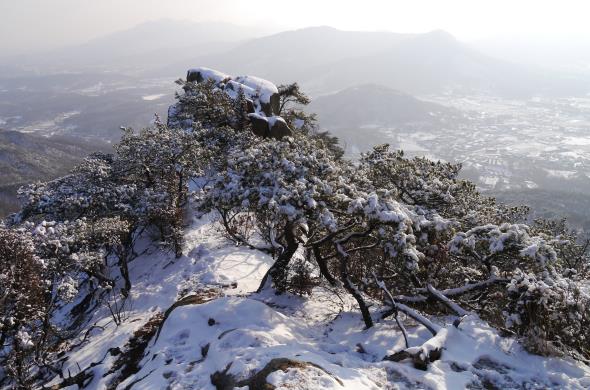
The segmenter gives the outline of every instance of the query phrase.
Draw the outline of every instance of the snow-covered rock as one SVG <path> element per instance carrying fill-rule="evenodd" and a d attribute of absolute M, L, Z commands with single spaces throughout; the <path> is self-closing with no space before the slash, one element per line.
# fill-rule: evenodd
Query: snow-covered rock
<path fill-rule="evenodd" d="M 278 89 L 276 85 L 269 81 L 255 76 L 239 76 L 233 77 L 222 72 L 204 67 L 196 67 L 188 70 L 186 79 L 188 83 L 195 81 L 199 83 L 208 80 L 212 80 L 221 88 L 233 98 L 237 98 L 237 91 L 241 88 L 247 98 L 255 103 L 257 114 L 261 111 L 267 116 L 279 115 L 279 100 Z"/>
<path fill-rule="evenodd" d="M 227 79 L 231 79 L 231 76 L 227 75 L 222 72 L 204 67 L 197 68 L 188 69 L 186 78 L 187 82 L 194 82 L 192 81 L 201 82 L 208 79 L 214 80 L 217 83 L 221 82 Z"/>
<path fill-rule="evenodd" d="M 260 137 L 271 137 L 279 139 L 286 136 L 291 136 L 293 133 L 283 118 L 276 116 L 267 117 L 256 113 L 251 113 L 247 115 L 251 122 L 253 131 L 253 132 Z"/>
<path fill-rule="evenodd" d="M 188 69 L 186 81 L 200 83 L 210 80 L 214 83 L 215 87 L 223 91 L 232 99 L 238 99 L 240 89 L 247 100 L 247 109 L 254 133 L 261 137 L 271 137 L 279 139 L 293 134 L 292 130 L 283 118 L 279 116 L 280 112 L 280 102 L 279 91 L 276 85 L 269 81 L 255 76 L 238 76 L 234 77 L 219 71 L 203 67 Z M 168 124 L 190 127 L 191 123 L 178 120 L 178 115 L 180 111 L 179 102 L 169 107 L 168 114 Z"/>

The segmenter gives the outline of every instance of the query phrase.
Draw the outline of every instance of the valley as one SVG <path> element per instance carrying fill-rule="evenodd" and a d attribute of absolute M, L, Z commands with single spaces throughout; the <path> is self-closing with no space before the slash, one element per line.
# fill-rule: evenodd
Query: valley
<path fill-rule="evenodd" d="M 424 96 L 422 100 L 457 110 L 461 113 L 462 121 L 443 116 L 432 122 L 410 122 L 387 127 L 373 124 L 368 124 L 354 128 L 331 128 L 332 132 L 341 138 L 350 157 L 355 158 L 374 144 L 389 143 L 395 148 L 401 149 L 409 155 L 423 156 L 463 164 L 462 176 L 476 182 L 481 190 L 509 203 L 531 205 L 534 215 L 549 217 L 566 216 L 576 227 L 590 228 L 590 200 L 586 195 L 590 190 L 590 98 L 534 98 L 527 100 L 514 100 L 483 95 L 466 96 L 449 94 Z"/>

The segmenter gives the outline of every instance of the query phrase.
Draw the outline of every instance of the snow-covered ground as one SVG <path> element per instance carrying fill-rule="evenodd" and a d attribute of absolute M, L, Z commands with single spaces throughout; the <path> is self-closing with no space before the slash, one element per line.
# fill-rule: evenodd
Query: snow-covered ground
<path fill-rule="evenodd" d="M 360 315 L 345 292 L 317 286 L 310 298 L 269 293 L 253 294 L 273 259 L 258 251 L 235 246 L 225 239 L 218 224 L 209 215 L 194 220 L 186 230 L 184 255 L 179 259 L 155 250 L 131 262 L 132 298 L 124 322 L 117 327 L 106 309 L 99 310 L 90 323 L 96 324 L 86 341 L 69 353 L 64 372 L 74 375 L 92 365 L 93 377 L 87 389 L 215 389 L 210 376 L 218 371 L 233 376 L 236 386 L 248 387 L 240 382 L 250 378 L 274 359 L 287 358 L 301 363 L 270 372 L 265 380 L 279 389 L 483 389 L 514 389 L 527 388 L 590 389 L 590 367 L 570 360 L 529 355 L 514 339 L 500 337 L 497 332 L 475 317 L 466 317 L 457 330 L 443 318 L 431 319 L 449 330 L 441 359 L 431 364 L 426 372 L 416 369 L 408 362 L 397 363 L 382 361 L 383 357 L 404 348 L 403 337 L 392 319 L 378 323 L 372 328 L 365 331 Z M 136 371 L 126 378 L 110 369 L 129 349 L 128 340 L 152 319 L 163 313 L 182 297 L 197 297 L 192 303 L 175 307 L 140 353 Z M 411 346 L 420 345 L 431 336 L 426 329 L 406 318 Z"/>

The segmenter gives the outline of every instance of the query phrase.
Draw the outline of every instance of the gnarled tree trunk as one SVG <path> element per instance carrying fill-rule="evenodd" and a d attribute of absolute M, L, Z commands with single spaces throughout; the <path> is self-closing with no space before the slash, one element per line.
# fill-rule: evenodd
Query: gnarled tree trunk
<path fill-rule="evenodd" d="M 263 278 L 257 292 L 260 292 L 268 286 L 266 285 L 270 282 L 274 285 L 278 293 L 286 292 L 288 273 L 288 266 L 293 256 L 299 247 L 299 243 L 295 235 L 293 222 L 290 222 L 285 225 L 284 233 L 286 244 L 284 249 L 275 262 L 267 272 Z"/>

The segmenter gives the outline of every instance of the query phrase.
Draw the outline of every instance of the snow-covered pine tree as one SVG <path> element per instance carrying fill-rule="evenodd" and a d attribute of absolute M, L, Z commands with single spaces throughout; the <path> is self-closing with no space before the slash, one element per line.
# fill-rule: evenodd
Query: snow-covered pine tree
<path fill-rule="evenodd" d="M 458 178 L 460 165 L 430 161 L 424 158 L 405 158 L 403 153 L 380 146 L 362 157 L 358 166 L 341 160 L 324 144 L 318 147 L 327 153 L 335 176 L 321 176 L 302 161 L 301 156 L 315 156 L 301 139 L 318 139 L 313 132 L 302 130 L 289 142 L 256 139 L 250 133 L 238 137 L 226 151 L 228 157 L 212 172 L 211 185 L 199 193 L 204 210 L 218 209 L 229 235 L 237 242 L 256 248 L 247 238 L 245 232 L 263 237 L 268 250 L 276 256 L 277 262 L 270 272 L 282 271 L 272 279 L 279 291 L 284 291 L 290 274 L 288 266 L 297 249 L 307 250 L 324 277 L 333 284 L 341 284 L 357 300 L 368 328 L 375 320 L 367 307 L 386 292 L 384 316 L 402 307 L 408 312 L 438 314 L 449 311 L 463 315 L 468 312 L 460 306 L 465 305 L 499 327 L 512 325 L 497 320 L 510 317 L 510 285 L 522 269 L 545 274 L 557 260 L 553 246 L 565 244 L 561 238 L 531 230 L 525 223 L 528 209 L 524 207 L 506 207 L 479 193 L 472 183 Z M 322 191 L 312 188 L 314 204 L 321 212 L 310 212 L 308 202 L 292 196 L 302 183 L 308 192 L 307 183 L 320 183 Z M 297 116 L 283 107 L 288 122 L 296 128 Z M 305 227 L 299 235 L 291 234 L 298 223 Z M 304 167 L 292 179 L 284 176 L 300 167 Z M 578 318 L 584 318 L 584 312 L 578 312 Z M 296 97 L 282 102 L 296 102 Z M 390 293 L 393 301 L 386 299 Z"/>
<path fill-rule="evenodd" d="M 528 347 L 538 353 L 568 354 L 584 361 L 590 359 L 590 341 L 584 333 L 590 323 L 589 263 L 588 247 L 562 223 L 543 221 L 527 224 L 527 208 L 505 207 L 478 192 L 472 183 L 458 178 L 460 165 L 406 157 L 400 152 L 379 145 L 356 162 L 345 160 L 334 138 L 318 131 L 314 117 L 299 109 L 310 101 L 295 84 L 277 88 L 255 77 L 225 78 L 180 83 L 184 90 L 169 111 L 168 126 L 157 119 L 154 125 L 138 132 L 126 128 L 114 154 L 92 154 L 67 176 L 47 183 L 36 183 L 20 191 L 23 207 L 0 230 L 1 337 L 2 341 L 0 385 L 34 386 L 58 369 L 52 354 L 77 335 L 77 319 L 55 321 L 55 313 L 71 304 L 82 317 L 91 304 L 105 305 L 115 289 L 124 301 L 132 289 L 127 263 L 136 259 L 135 244 L 138 237 L 151 238 L 155 248 L 171 248 L 177 257 L 182 254 L 184 217 L 192 208 L 218 216 L 227 236 L 237 244 L 271 253 L 275 261 L 260 286 L 281 292 L 325 282 L 333 289 L 342 289 L 355 298 L 367 328 L 392 316 L 405 336 L 406 332 L 398 314 L 402 313 L 425 326 L 434 337 L 422 346 L 404 349 L 385 358 L 396 361 L 410 358 L 420 369 L 439 357 L 449 331 L 430 321 L 427 316 L 454 315 L 456 328 L 467 315 L 478 315 L 492 325 L 524 338 Z M 244 112 L 254 110 L 270 126 L 280 120 L 293 132 L 281 139 L 260 137 L 249 131 Z M 278 92 L 280 112 L 262 115 L 273 103 L 247 100 L 261 98 L 262 90 Z M 115 314 L 117 325 L 125 319 Z"/>

